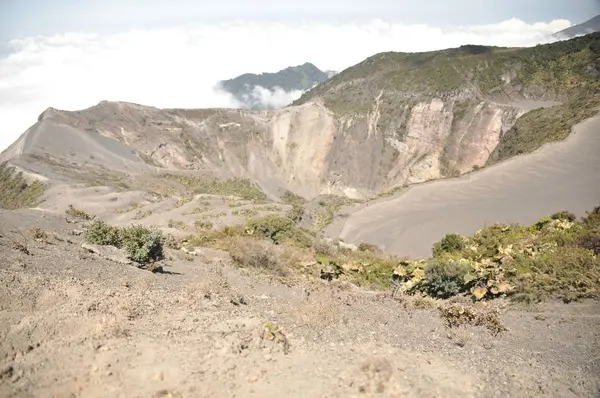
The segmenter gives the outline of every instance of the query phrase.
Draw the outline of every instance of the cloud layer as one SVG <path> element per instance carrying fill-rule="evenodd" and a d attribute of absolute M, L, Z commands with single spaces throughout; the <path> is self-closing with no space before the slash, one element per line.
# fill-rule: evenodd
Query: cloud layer
<path fill-rule="evenodd" d="M 361 25 L 252 23 L 233 22 L 225 24 L 181 27 L 166 29 L 138 30 L 104 35 L 76 32 L 48 37 L 41 36 L 16 39 L 9 43 L 9 54 L 0 60 L 0 150 L 4 149 L 37 120 L 37 116 L 49 106 L 60 109 L 73 110 L 89 107 L 103 100 L 127 101 L 160 107 L 240 107 L 240 103 L 216 86 L 216 82 L 247 73 L 274 72 L 289 66 L 312 62 L 320 68 L 340 71 L 382 51 L 425 51 L 471 44 L 526 46 L 552 41 L 550 34 L 570 26 L 571 22 L 562 20 L 545 23 L 528 24 L 514 19 L 493 25 L 462 27 L 449 30 L 423 25 L 405 25 L 376 20 Z M 253 95 L 272 106 L 283 106 L 299 96 L 299 92 L 289 93 L 258 88 Z"/>
<path fill-rule="evenodd" d="M 258 109 L 274 109 L 284 107 L 300 97 L 304 91 L 298 90 L 285 91 L 281 87 L 275 86 L 272 90 L 261 86 L 255 85 L 249 95 L 244 95 L 244 101 L 238 106 L 239 108 L 250 109 L 254 106 L 258 106 Z"/>

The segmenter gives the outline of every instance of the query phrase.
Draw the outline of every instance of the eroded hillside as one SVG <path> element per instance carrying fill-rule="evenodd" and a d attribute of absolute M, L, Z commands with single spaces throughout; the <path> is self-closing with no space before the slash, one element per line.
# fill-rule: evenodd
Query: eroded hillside
<path fill-rule="evenodd" d="M 412 160 L 407 166 L 413 169 L 408 177 L 400 176 L 396 182 L 402 181 L 403 177 L 410 181 L 424 178 L 420 171 L 429 169 L 431 178 L 468 171 L 474 166 L 480 166 L 495 148 L 492 163 L 535 150 L 544 143 L 565 138 L 573 125 L 595 114 L 600 90 L 600 32 L 575 39 L 529 48 L 504 48 L 468 45 L 453 49 L 423 53 L 384 53 L 375 55 L 337 75 L 304 95 L 293 104 L 297 105 L 320 99 L 347 130 L 369 128 L 385 137 L 387 142 L 397 140 L 411 147 L 411 138 L 417 137 L 428 152 L 426 156 L 416 150 L 417 161 Z M 538 109 L 515 125 L 517 117 L 534 109 Z M 420 136 L 419 129 L 429 132 L 427 137 Z M 429 147 L 424 143 L 429 138 Z"/>
<path fill-rule="evenodd" d="M 521 110 L 481 103 L 471 109 L 462 109 L 463 119 L 457 123 L 455 114 L 443 101 L 436 99 L 416 105 L 409 112 L 406 137 L 384 135 L 377 127 L 381 114 L 381 100 L 376 99 L 365 123 L 353 118 L 339 119 L 323 105 L 315 102 L 271 112 L 253 113 L 235 110 L 163 110 L 131 104 L 105 102 L 79 112 L 67 112 L 50 109 L 43 113 L 39 120 L 5 156 L 33 156 L 35 161 L 49 159 L 55 163 L 104 167 L 109 170 L 128 173 L 144 173 L 157 167 L 178 170 L 204 171 L 224 178 L 243 177 L 258 181 L 266 191 L 275 193 L 285 188 L 306 197 L 313 197 L 321 193 L 343 194 L 358 197 L 377 193 L 397 183 L 413 183 L 440 177 L 446 174 L 451 163 L 463 158 L 468 164 L 462 168 L 469 171 L 474 164 L 483 165 L 496 146 L 499 135 L 513 123 Z"/>
<path fill-rule="evenodd" d="M 69 112 L 48 108 L 39 119 L 1 158 L 25 169 L 47 175 L 61 167 L 54 178 L 82 169 L 131 175 L 164 169 L 201 172 L 223 178 L 240 177 L 257 181 L 268 195 L 276 197 L 287 190 L 309 198 L 322 194 L 340 194 L 357 198 L 369 196 L 399 186 L 461 174 L 515 155 L 532 151 L 545 142 L 565 138 L 573 124 L 594 114 L 600 90 L 598 59 L 600 34 L 592 34 L 581 38 L 530 48 L 517 49 L 470 46 L 435 52 L 410 54 L 394 53 L 378 54 L 341 73 L 307 93 L 293 106 L 280 110 L 256 112 L 225 109 L 160 109 L 122 102 L 105 102 L 81 111 Z M 517 121 L 519 117 L 535 108 L 540 108 Z"/>

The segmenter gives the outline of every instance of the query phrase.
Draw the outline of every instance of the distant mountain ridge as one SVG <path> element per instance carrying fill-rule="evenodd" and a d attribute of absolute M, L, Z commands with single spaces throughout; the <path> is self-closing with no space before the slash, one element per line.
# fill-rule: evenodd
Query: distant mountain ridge
<path fill-rule="evenodd" d="M 600 15 L 598 15 L 593 18 L 580 24 L 575 25 L 558 32 L 553 35 L 554 37 L 562 39 L 569 39 L 574 37 L 588 34 L 600 31 Z"/>
<path fill-rule="evenodd" d="M 247 73 L 228 80 L 219 82 L 221 88 L 234 96 L 236 100 L 242 103 L 244 109 L 257 110 L 278 108 L 286 105 L 299 97 L 304 92 L 327 80 L 337 73 L 333 71 L 322 71 L 313 64 L 308 62 L 301 65 L 289 67 L 274 73 L 263 73 L 259 74 Z"/>

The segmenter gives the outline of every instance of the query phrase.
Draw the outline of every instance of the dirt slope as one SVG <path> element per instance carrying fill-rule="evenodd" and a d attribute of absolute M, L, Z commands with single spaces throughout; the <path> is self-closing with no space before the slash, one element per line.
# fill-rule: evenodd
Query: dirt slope
<path fill-rule="evenodd" d="M 481 328 L 444 329 L 434 311 L 412 309 L 386 295 L 363 291 L 343 291 L 319 282 L 290 288 L 263 276 L 234 269 L 220 252 L 204 250 L 205 259 L 182 260 L 179 252 L 169 252 L 167 274 L 156 274 L 108 261 L 81 249 L 81 237 L 70 235 L 74 225 L 48 214 L 27 210 L 0 213 L 4 237 L 0 239 L 0 342 L 0 395 L 4 397 L 46 396 L 117 397 L 357 397 L 361 396 L 404 397 L 492 397 L 515 396 L 562 397 L 594 396 L 600 392 L 599 375 L 600 320 L 598 303 L 546 304 L 528 312 L 503 311 L 502 320 L 509 330 L 495 337 Z M 32 226 L 48 232 L 48 242 L 29 241 L 30 256 L 12 248 L 9 239 L 20 239 L 13 226 L 25 231 Z"/>

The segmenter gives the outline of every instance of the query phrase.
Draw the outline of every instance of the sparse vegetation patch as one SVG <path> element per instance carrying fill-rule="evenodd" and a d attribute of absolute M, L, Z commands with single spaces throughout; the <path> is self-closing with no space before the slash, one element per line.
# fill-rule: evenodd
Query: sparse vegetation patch
<path fill-rule="evenodd" d="M 178 182 L 183 185 L 192 192 L 196 194 L 209 194 L 225 196 L 237 196 L 247 200 L 263 200 L 267 197 L 257 184 L 248 179 L 240 178 L 236 178 L 225 180 L 221 180 L 214 178 L 201 178 L 185 176 L 181 176 L 170 174 L 164 174 L 163 176 Z"/>
<path fill-rule="evenodd" d="M 212 222 L 207 221 L 197 220 L 194 224 L 197 231 L 204 231 L 211 230 L 213 226 Z"/>
<path fill-rule="evenodd" d="M 14 167 L 9 166 L 7 162 L 0 163 L 0 208 L 13 209 L 35 206 L 45 191 L 46 185 L 42 182 L 37 180 L 29 181 L 23 176 L 22 172 L 16 172 Z"/>
<path fill-rule="evenodd" d="M 306 199 L 288 190 L 286 190 L 282 196 L 280 198 L 282 202 L 293 205 L 302 206 L 306 203 Z"/>
<path fill-rule="evenodd" d="M 230 243 L 230 254 L 232 259 L 238 266 L 254 268 L 271 272 L 277 275 L 285 275 L 289 272 L 283 265 L 273 246 L 268 243 L 268 242 L 247 237 L 233 237 Z"/>
<path fill-rule="evenodd" d="M 251 208 L 245 208 L 243 209 L 237 209 L 233 211 L 232 210 L 232 214 L 238 216 L 251 217 L 256 216 L 259 212 L 258 210 Z"/>
<path fill-rule="evenodd" d="M 433 246 L 433 257 L 425 260 L 401 262 L 394 272 L 394 278 L 402 283 L 402 289 L 409 293 L 419 292 L 433 297 L 446 298 L 461 294 L 468 294 L 475 300 L 491 299 L 506 294 L 517 300 L 536 301 L 551 297 L 557 297 L 567 301 L 589 298 L 600 298 L 600 263 L 595 243 L 600 240 L 596 209 L 578 222 L 572 213 L 564 211 L 556 213 L 550 217 L 544 217 L 530 227 L 497 224 L 483 229 L 468 239 L 451 233 Z"/>
<path fill-rule="evenodd" d="M 485 164 L 490 165 L 515 156 L 532 152 L 546 143 L 563 140 L 568 137 L 574 125 L 597 114 L 597 108 L 600 104 L 600 100 L 597 96 L 590 98 L 579 97 L 567 103 L 549 108 L 541 108 L 531 111 L 517 119 L 515 125 L 503 135 L 499 143 Z"/>
<path fill-rule="evenodd" d="M 172 228 L 182 230 L 188 230 L 189 228 L 185 223 L 181 221 L 169 220 L 167 225 L 168 225 L 169 228 Z"/>

